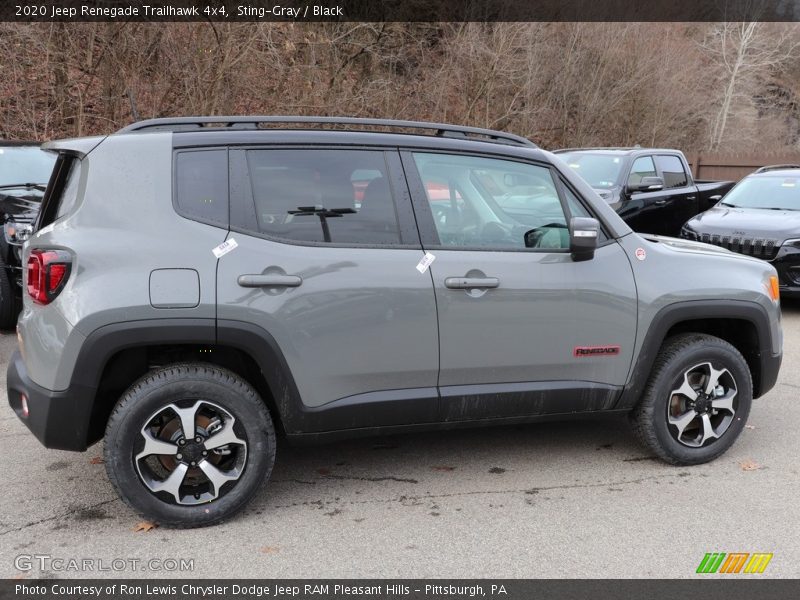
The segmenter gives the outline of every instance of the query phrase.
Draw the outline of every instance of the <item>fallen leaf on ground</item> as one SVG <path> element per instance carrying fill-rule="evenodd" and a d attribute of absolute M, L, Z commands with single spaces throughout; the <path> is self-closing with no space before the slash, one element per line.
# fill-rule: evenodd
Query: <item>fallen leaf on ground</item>
<path fill-rule="evenodd" d="M 445 472 L 452 471 L 456 469 L 456 467 L 450 466 L 434 466 L 430 468 L 435 471 Z"/>
<path fill-rule="evenodd" d="M 103 458 L 99 456 L 95 456 L 90 459 L 90 464 L 103 464 L 104 462 Z"/>
<path fill-rule="evenodd" d="M 149 521 L 142 521 L 136 525 L 133 529 L 134 532 L 147 532 L 155 528 L 157 528 L 157 524 Z"/>
<path fill-rule="evenodd" d="M 746 430 L 747 429 L 752 429 L 750 430 L 757 428 L 753 425 L 745 425 Z"/>
<path fill-rule="evenodd" d="M 267 554 L 271 554 L 279 552 L 279 548 L 277 547 L 268 546 L 264 546 L 260 549 L 261 553 Z"/>
<path fill-rule="evenodd" d="M 756 462 L 752 460 L 747 460 L 739 464 L 740 468 L 744 471 L 752 471 L 762 469 L 761 465 Z"/>

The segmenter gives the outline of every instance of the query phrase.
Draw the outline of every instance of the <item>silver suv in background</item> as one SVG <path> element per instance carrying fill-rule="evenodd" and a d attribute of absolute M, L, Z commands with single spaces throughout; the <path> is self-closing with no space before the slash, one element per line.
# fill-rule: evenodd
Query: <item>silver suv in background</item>
<path fill-rule="evenodd" d="M 18 327 L 20 348 L 8 368 L 8 398 L 15 412 L 47 447 L 82 451 L 105 436 L 105 465 L 121 498 L 146 517 L 170 526 L 211 525 L 241 510 L 272 470 L 277 435 L 299 441 L 525 421 L 613 411 L 629 414 L 637 435 L 654 454 L 673 464 L 691 465 L 713 460 L 731 446 L 744 427 L 753 400 L 775 385 L 781 359 L 782 336 L 775 270 L 766 263 L 703 244 L 635 234 L 566 163 L 523 138 L 497 131 L 419 122 L 301 117 L 200 117 L 143 121 L 109 136 L 48 143 L 58 160 L 35 232 L 25 248 L 27 294 Z"/>

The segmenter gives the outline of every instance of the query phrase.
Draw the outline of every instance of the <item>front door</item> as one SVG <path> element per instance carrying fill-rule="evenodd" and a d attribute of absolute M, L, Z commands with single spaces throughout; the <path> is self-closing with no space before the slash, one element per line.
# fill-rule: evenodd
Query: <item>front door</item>
<path fill-rule="evenodd" d="M 566 206 L 572 216 L 591 216 L 587 209 L 550 166 L 467 154 L 403 153 L 403 157 L 426 250 L 436 257 L 431 267 L 439 315 L 441 417 L 445 420 L 561 413 L 610 408 L 626 378 L 632 357 L 636 326 L 636 295 L 631 266 L 617 242 L 606 239 L 592 260 L 577 263 L 570 258 Z M 525 233 L 534 230 L 532 247 L 525 247 Z"/>

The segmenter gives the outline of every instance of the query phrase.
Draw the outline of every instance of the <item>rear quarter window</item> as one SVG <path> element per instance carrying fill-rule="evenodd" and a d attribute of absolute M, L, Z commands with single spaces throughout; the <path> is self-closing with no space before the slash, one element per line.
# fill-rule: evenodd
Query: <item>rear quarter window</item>
<path fill-rule="evenodd" d="M 81 172 L 81 161 L 78 157 L 67 154 L 61 154 L 55 164 L 42 201 L 42 206 L 38 218 L 36 229 L 40 229 L 71 212 L 77 203 L 79 191 L 79 184 Z"/>
<path fill-rule="evenodd" d="M 207 149 L 203 150 L 182 151 L 176 154 L 175 163 L 175 206 L 179 214 L 194 220 L 227 227 L 229 218 L 228 153 L 227 149 Z"/>

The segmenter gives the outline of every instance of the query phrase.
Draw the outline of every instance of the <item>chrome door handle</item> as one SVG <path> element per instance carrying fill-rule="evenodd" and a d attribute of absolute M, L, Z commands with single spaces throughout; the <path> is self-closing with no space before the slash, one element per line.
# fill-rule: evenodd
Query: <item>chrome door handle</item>
<path fill-rule="evenodd" d="M 661 200 L 658 200 L 653 203 L 656 205 L 663 205 L 667 203 L 667 200 L 665 199 Z"/>
<path fill-rule="evenodd" d="M 298 276 L 288 275 L 271 275 L 249 274 L 245 274 L 238 277 L 237 282 L 239 286 L 248 288 L 261 287 L 299 287 L 302 283 L 302 278 Z"/>
<path fill-rule="evenodd" d="M 494 277 L 480 278 L 452 277 L 445 278 L 445 286 L 450 289 L 480 289 L 497 288 L 499 285 L 499 279 Z"/>

